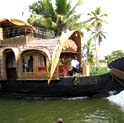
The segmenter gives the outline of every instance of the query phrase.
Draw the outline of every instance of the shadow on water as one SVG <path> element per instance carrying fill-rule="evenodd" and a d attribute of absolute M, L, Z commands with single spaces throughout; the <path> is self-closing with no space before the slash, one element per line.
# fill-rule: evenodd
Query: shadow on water
<path fill-rule="evenodd" d="M 37 98 L 33 99 L 29 99 L 5 98 L 0 98 L 0 122 L 3 123 L 56 123 L 56 119 L 58 118 L 62 118 L 64 119 L 64 123 L 123 123 L 124 119 L 124 114 L 122 108 L 115 103 L 114 102 L 111 96 L 111 100 L 107 98 L 103 99 L 79 98 L 81 97 L 77 98 L 72 98 L 66 99 L 68 98 L 60 99 L 47 99 L 41 100 Z"/>

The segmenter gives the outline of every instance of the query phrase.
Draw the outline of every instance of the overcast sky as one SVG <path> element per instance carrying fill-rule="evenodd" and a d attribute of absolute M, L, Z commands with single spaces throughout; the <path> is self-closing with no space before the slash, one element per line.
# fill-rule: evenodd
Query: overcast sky
<path fill-rule="evenodd" d="M 86 15 L 86 13 L 90 12 L 90 11 L 95 9 L 95 8 L 100 6 L 102 8 L 102 12 L 105 13 L 109 14 L 108 15 L 107 19 L 108 23 L 105 27 L 105 31 L 109 34 L 107 34 L 107 39 L 105 39 L 101 46 L 101 57 L 105 56 L 106 55 L 111 53 L 112 51 L 119 50 L 119 49 L 124 51 L 123 44 L 122 45 L 123 39 L 123 35 L 124 20 L 123 15 L 124 9 L 123 0 L 84 0 L 84 3 L 82 7 L 81 6 L 79 12 L 82 12 L 83 17 L 87 16 Z M 30 5 L 37 0 L 0 0 L 0 18 L 4 18 L 8 17 L 17 18 L 26 20 L 28 18 L 29 14 L 29 5 Z M 24 10 L 24 15 L 22 19 L 22 10 L 23 12 Z"/>

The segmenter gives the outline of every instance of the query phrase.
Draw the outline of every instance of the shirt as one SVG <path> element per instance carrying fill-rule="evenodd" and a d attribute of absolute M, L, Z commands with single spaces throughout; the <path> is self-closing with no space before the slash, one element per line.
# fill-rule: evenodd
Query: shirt
<path fill-rule="evenodd" d="M 71 61 L 71 66 L 75 68 L 77 67 L 78 64 L 79 66 L 79 61 L 74 59 Z"/>

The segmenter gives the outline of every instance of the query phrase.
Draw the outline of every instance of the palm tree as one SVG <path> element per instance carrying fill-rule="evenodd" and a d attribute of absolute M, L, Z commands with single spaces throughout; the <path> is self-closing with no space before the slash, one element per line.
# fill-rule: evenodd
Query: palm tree
<path fill-rule="evenodd" d="M 87 42 L 83 47 L 83 56 L 85 60 L 86 64 L 87 64 L 93 65 L 94 63 L 94 59 L 93 61 L 94 57 L 94 53 L 93 55 L 94 48 L 94 44 L 92 42 L 92 38 L 90 38 L 90 40 L 89 38 Z M 86 56 L 86 60 L 85 58 Z"/>
<path fill-rule="evenodd" d="M 100 28 L 96 29 L 96 30 L 91 32 L 92 38 L 98 39 L 98 44 L 100 47 L 102 40 L 103 42 L 103 37 L 105 39 L 106 38 L 106 34 L 107 34 L 104 30 L 103 28 Z"/>
<path fill-rule="evenodd" d="M 98 7 L 94 10 L 96 11 L 92 11 L 89 13 L 87 14 L 91 17 L 86 21 L 84 22 L 89 23 L 90 27 L 92 27 L 93 32 L 92 30 L 91 32 L 92 36 L 92 39 L 94 39 L 96 47 L 96 67 L 98 63 L 98 60 L 97 49 L 100 48 L 100 45 L 103 40 L 103 38 L 106 38 L 106 32 L 104 32 L 103 25 L 103 24 L 107 22 L 104 20 L 104 17 L 109 16 L 107 14 L 103 14 L 101 13 L 101 9 L 102 8 Z"/>
<path fill-rule="evenodd" d="M 105 34 L 107 33 L 103 31 L 104 29 L 103 28 L 103 24 L 106 23 L 106 20 L 104 20 L 104 17 L 109 16 L 106 14 L 101 14 L 101 8 L 99 7 L 94 10 L 96 11 L 91 11 L 91 12 L 87 14 L 91 17 L 86 21 L 85 22 L 89 23 L 90 27 L 94 28 L 93 29 L 93 31 L 91 33 L 93 34 L 93 38 L 94 36 L 97 40 L 98 38 L 98 43 L 100 46 L 100 44 L 103 40 L 103 38 L 106 38 Z"/>
<path fill-rule="evenodd" d="M 78 6 L 82 4 L 82 2 L 81 0 L 77 0 L 77 2 L 72 8 L 71 4 L 71 0 L 68 3 L 68 0 L 55 0 L 55 5 L 50 1 L 52 0 L 38 0 L 40 1 L 36 2 L 29 6 L 29 10 L 30 9 L 32 13 L 29 18 L 28 21 L 30 23 L 34 26 L 41 27 L 46 28 L 44 29 L 54 30 L 56 36 L 61 35 L 62 31 L 76 29 L 81 29 L 84 25 L 84 23 L 79 21 L 81 15 L 79 14 L 75 14 L 75 11 Z"/>

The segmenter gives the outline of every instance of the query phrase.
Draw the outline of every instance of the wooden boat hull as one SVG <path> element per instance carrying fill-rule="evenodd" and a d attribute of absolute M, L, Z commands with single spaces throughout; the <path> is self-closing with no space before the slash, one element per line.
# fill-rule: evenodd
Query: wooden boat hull
<path fill-rule="evenodd" d="M 108 74 L 99 75 L 95 76 L 79 77 L 74 77 L 62 78 L 59 80 L 52 80 L 49 86 L 47 80 L 4 80 L 0 81 L 0 93 L 4 95 L 5 94 L 12 94 L 21 95 L 30 96 L 47 97 L 81 97 L 85 96 L 92 97 L 106 97 L 112 94 L 116 94 L 123 90 L 124 88 L 121 84 L 108 73 Z"/>

